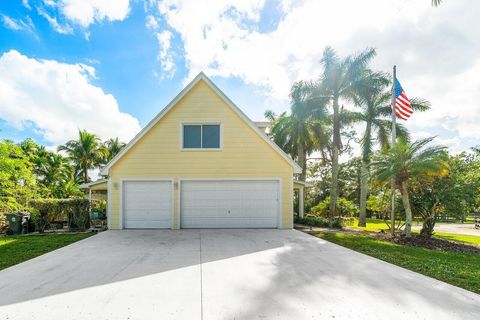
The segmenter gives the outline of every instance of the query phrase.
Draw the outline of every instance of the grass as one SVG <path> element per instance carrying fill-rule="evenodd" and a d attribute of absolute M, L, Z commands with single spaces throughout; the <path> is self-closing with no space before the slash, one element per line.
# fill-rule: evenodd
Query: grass
<path fill-rule="evenodd" d="M 405 268 L 437 279 L 468 290 L 480 294 L 480 255 L 448 252 L 400 245 L 384 241 L 374 239 L 368 235 L 340 233 L 314 233 L 315 236 L 382 260 Z"/>
<path fill-rule="evenodd" d="M 448 240 L 466 243 L 476 245 L 480 245 L 480 236 L 468 235 L 438 232 L 434 232 L 434 237 L 441 238 Z M 358 227 L 358 219 L 355 219 L 353 226 L 349 227 L 357 230 L 371 232 L 378 232 L 382 230 L 386 231 L 388 228 L 384 221 L 380 219 L 367 218 L 367 227 Z M 418 232 L 417 230 L 413 232 Z"/>
<path fill-rule="evenodd" d="M 34 235 L 14 236 L 0 237 L 0 270 L 33 258 L 75 242 L 86 238 L 92 235 L 92 233 L 77 233 L 75 234 L 54 234 Z"/>
<path fill-rule="evenodd" d="M 475 245 L 480 246 L 480 236 L 470 235 L 456 234 L 448 233 L 444 233 L 434 232 L 434 237 L 441 238 L 448 240 L 466 243 Z"/>

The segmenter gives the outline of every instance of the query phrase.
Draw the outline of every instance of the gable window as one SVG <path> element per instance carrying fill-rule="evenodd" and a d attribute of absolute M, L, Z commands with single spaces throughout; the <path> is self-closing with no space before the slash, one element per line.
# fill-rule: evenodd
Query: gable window
<path fill-rule="evenodd" d="M 220 124 L 184 124 L 183 127 L 183 149 L 220 149 Z"/>

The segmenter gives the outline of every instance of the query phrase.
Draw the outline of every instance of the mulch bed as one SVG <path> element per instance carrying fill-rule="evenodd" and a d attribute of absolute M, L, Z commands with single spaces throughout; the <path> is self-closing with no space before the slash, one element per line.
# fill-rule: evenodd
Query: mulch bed
<path fill-rule="evenodd" d="M 374 233 L 370 235 L 379 240 L 388 241 L 396 244 L 412 246 L 413 247 L 420 247 L 429 249 L 445 251 L 449 251 L 459 253 L 480 254 L 480 247 L 473 245 L 465 244 L 448 240 L 436 238 L 427 238 L 423 236 L 419 235 L 414 235 L 410 238 L 400 237 L 402 236 L 396 236 L 392 238 L 390 234 L 384 233 Z"/>

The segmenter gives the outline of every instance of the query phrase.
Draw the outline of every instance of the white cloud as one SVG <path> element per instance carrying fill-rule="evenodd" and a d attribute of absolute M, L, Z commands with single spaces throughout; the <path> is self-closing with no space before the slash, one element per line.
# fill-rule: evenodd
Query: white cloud
<path fill-rule="evenodd" d="M 22 0 L 22 5 L 26 8 L 30 10 L 31 10 L 31 7 L 28 0 Z"/>
<path fill-rule="evenodd" d="M 119 21 L 124 20 L 128 15 L 130 11 L 129 0 L 61 0 L 57 5 L 62 13 L 66 18 L 83 27 L 87 27 L 95 22 L 99 22 L 103 20 L 114 21 L 118 20 Z"/>
<path fill-rule="evenodd" d="M 35 35 L 36 37 L 35 30 L 35 26 L 33 22 L 29 16 L 27 16 L 23 19 L 14 19 L 8 16 L 4 15 L 2 15 L 2 21 L 4 26 L 9 29 L 17 31 L 26 31 L 31 33 Z"/>
<path fill-rule="evenodd" d="M 155 17 L 152 15 L 148 15 L 146 18 L 146 27 L 149 29 L 153 30 L 157 30 L 159 26 L 157 21 Z"/>
<path fill-rule="evenodd" d="M 477 136 L 480 132 L 480 89 L 478 53 L 480 49 L 480 28 L 476 28 L 480 3 L 463 0 L 445 2 L 438 8 L 432 8 L 429 1 L 407 0 L 400 1 L 368 0 L 361 1 L 351 0 L 321 1 L 314 0 L 294 1 L 286 0 L 279 3 L 276 9 L 279 20 L 275 28 L 266 32 L 261 29 L 265 1 L 219 0 L 207 6 L 196 0 L 160 0 L 157 13 L 183 44 L 185 62 L 188 69 L 187 81 L 202 70 L 211 76 L 232 77 L 241 79 L 247 84 L 261 87 L 267 99 L 281 103 L 271 102 L 273 106 L 286 105 L 291 84 L 296 80 L 316 78 L 321 71 L 320 59 L 324 48 L 329 45 L 337 49 L 341 56 L 372 46 L 377 48 L 379 55 L 373 66 L 388 72 L 393 64 L 398 64 L 400 77 L 408 95 L 425 97 L 433 103 L 432 110 L 422 115 L 415 115 L 407 124 L 421 127 L 430 126 L 452 130 L 460 139 Z"/>
<path fill-rule="evenodd" d="M 59 33 L 64 34 L 72 34 L 73 32 L 73 28 L 67 24 L 62 24 L 58 22 L 57 18 L 54 17 L 50 15 L 42 8 L 37 8 L 38 13 L 47 20 L 54 30 Z"/>
<path fill-rule="evenodd" d="M 40 60 L 27 57 L 16 51 L 12 50 L 0 56 L 0 117 L 11 125 L 21 129 L 32 124 L 47 141 L 53 144 L 60 144 L 77 137 L 79 129 L 85 129 L 98 135 L 103 139 L 117 136 L 124 141 L 131 139 L 140 129 L 139 121 L 130 115 L 120 111 L 117 102 L 114 97 L 91 83 L 91 79 L 95 74 L 95 68 L 82 64 L 71 64 L 61 63 L 54 60 Z"/>
<path fill-rule="evenodd" d="M 160 51 L 158 57 L 160 61 L 161 65 L 162 72 L 161 77 L 171 77 L 174 73 L 175 69 L 175 65 L 173 61 L 173 54 L 170 49 L 171 43 L 172 34 L 169 30 L 165 30 L 156 34 L 158 42 L 160 47 Z"/>
<path fill-rule="evenodd" d="M 2 20 L 5 27 L 12 30 L 19 30 L 23 28 L 13 19 L 8 16 L 4 15 L 2 15 Z"/>

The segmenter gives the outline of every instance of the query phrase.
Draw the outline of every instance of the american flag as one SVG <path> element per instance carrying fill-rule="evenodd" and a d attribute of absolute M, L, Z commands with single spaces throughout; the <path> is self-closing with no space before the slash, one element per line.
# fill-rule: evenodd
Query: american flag
<path fill-rule="evenodd" d="M 396 78 L 395 80 L 395 113 L 397 117 L 403 120 L 407 120 L 413 112 L 412 106 L 402 87 L 400 83 Z"/>

